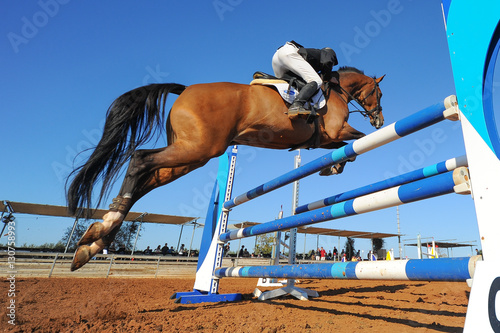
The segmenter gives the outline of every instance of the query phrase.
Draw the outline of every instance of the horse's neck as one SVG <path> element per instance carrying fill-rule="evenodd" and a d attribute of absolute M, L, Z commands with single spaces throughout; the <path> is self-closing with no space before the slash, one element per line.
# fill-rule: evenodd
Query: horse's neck
<path fill-rule="evenodd" d="M 347 73 L 341 73 L 339 80 L 340 84 L 344 91 L 342 91 L 343 96 L 348 102 L 352 100 L 352 96 L 357 97 L 360 93 L 362 88 L 366 83 L 366 76 L 361 74 L 349 72 Z"/>

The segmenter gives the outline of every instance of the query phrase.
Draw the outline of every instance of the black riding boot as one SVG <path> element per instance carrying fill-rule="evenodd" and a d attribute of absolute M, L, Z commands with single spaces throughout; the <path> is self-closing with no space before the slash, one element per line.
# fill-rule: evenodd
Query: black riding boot
<path fill-rule="evenodd" d="M 294 119 L 301 115 L 308 115 L 312 112 L 304 108 L 304 104 L 315 94 L 318 89 L 317 83 L 313 81 L 314 82 L 307 83 L 300 91 L 298 95 L 291 106 L 290 106 L 288 111 L 288 115 L 290 119 Z"/>

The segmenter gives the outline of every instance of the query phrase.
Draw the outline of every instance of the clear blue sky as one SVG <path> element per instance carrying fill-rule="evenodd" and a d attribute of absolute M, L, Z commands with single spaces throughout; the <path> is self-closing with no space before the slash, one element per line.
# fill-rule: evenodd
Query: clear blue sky
<path fill-rule="evenodd" d="M 100 136 L 106 110 L 111 102 L 122 93 L 145 84 L 157 82 L 195 83 L 225 81 L 248 83 L 256 70 L 272 72 L 271 59 L 276 48 L 291 38 L 308 47 L 332 47 L 337 53 L 340 65 L 355 66 L 370 75 L 387 75 L 382 84 L 384 113 L 387 125 L 455 93 L 440 1 L 294 1 L 280 2 L 243 0 L 138 2 L 134 1 L 87 2 L 64 0 L 44 0 L 27 2 L 6 2 L 0 14 L 1 43 L 0 52 L 0 102 L 2 117 L 2 151 L 0 199 L 43 204 L 65 205 L 64 183 L 78 151 L 94 146 Z M 392 175 L 465 154 L 460 124 L 445 122 L 359 157 L 355 163 L 348 164 L 343 175 L 325 178 L 313 175 L 300 182 L 300 204 L 381 180 Z M 403 239 L 416 238 L 417 234 L 438 240 L 469 241 L 479 241 L 472 197 L 451 195 L 399 207 Z M 150 193 L 133 207 L 132 211 L 204 217 L 217 166 L 215 159 L 206 166 L 173 183 Z M 241 146 L 238 164 L 238 173 L 233 194 L 237 195 L 292 168 L 295 152 L 267 150 Z M 18 245 L 57 242 L 67 227 L 72 225 L 73 219 L 29 216 L 17 214 Z M 287 217 L 291 211 L 292 187 L 288 186 L 272 194 L 256 200 L 231 212 L 230 220 L 263 222 L 275 219 L 282 204 Z M 341 229 L 397 233 L 396 208 L 384 210 L 321 224 L 317 226 Z M 164 243 L 177 244 L 180 227 L 148 225 L 138 244 L 139 249 Z M 349 121 L 354 127 L 367 133 L 375 130 L 360 116 L 354 113 Z M 319 237 L 319 245 L 331 250 L 340 241 L 334 237 Z M 303 164 L 324 154 L 324 150 L 302 151 Z M 307 251 L 316 247 L 317 237 L 307 236 Z M 189 244 L 192 228 L 185 229 L 181 242 Z M 397 238 L 387 240 L 386 248 L 398 250 Z M 356 240 L 356 247 L 365 251 L 369 249 L 368 241 Z M 416 248 L 406 248 L 406 256 L 416 257 Z M 299 235 L 298 252 L 304 249 L 304 237 Z M 457 250 L 453 255 L 470 255 L 470 250 Z M 196 232 L 194 247 L 199 247 L 200 229 Z M 249 239 L 242 242 L 252 249 L 254 240 Z M 111 194 L 115 196 L 119 188 L 119 182 Z"/>

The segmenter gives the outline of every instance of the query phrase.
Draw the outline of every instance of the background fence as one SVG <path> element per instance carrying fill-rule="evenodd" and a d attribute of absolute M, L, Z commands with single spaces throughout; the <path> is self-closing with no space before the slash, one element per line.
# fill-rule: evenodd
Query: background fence
<path fill-rule="evenodd" d="M 140 255 L 98 254 L 87 264 L 76 272 L 70 271 L 73 254 L 67 253 L 15 251 L 15 262 L 9 261 L 7 251 L 0 251 L 0 274 L 7 277 L 9 272 L 14 270 L 16 277 L 68 277 L 83 278 L 87 277 L 98 278 L 116 277 L 125 278 L 195 278 L 198 257 L 146 255 Z M 271 265 L 273 258 L 240 258 L 224 257 L 223 262 L 223 267 L 234 267 L 239 265 L 254 266 Z M 9 268 L 10 263 L 14 263 L 14 269 Z M 315 262 L 304 260 L 300 263 Z"/>

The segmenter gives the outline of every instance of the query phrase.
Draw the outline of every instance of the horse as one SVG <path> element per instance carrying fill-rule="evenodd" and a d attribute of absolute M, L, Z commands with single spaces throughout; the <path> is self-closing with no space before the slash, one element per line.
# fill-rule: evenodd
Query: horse
<path fill-rule="evenodd" d="M 345 67 L 338 70 L 337 80 L 326 81 L 322 86 L 327 104 L 317 111 L 316 124 L 300 119 L 290 120 L 287 115 L 288 105 L 272 87 L 261 85 L 250 85 L 226 82 L 209 83 L 186 86 L 174 83 L 153 84 L 137 88 L 123 94 L 112 103 L 107 112 L 102 138 L 86 162 L 72 172 L 68 178 L 67 197 L 69 214 L 78 215 L 86 211 L 89 215 L 94 186 L 98 181 L 102 181 L 97 207 L 107 194 L 121 168 L 130 161 L 119 193 L 113 200 L 102 222 L 94 222 L 80 239 L 71 267 L 72 272 L 81 267 L 105 247 L 110 245 L 125 217 L 135 202 L 155 188 L 165 185 L 206 164 L 210 159 L 220 156 L 232 145 L 247 145 L 256 147 L 276 149 L 289 149 L 308 145 L 312 148 L 336 149 L 345 145 L 344 141 L 357 139 L 366 135 L 348 125 L 349 112 L 348 103 L 354 99 L 364 109 L 361 113 L 370 119 L 371 125 L 378 129 L 383 125 L 384 120 L 380 103 L 382 95 L 379 85 L 384 77 L 370 77 L 354 67 Z M 137 149 L 155 137 L 162 126 L 166 126 L 167 147 L 153 149 Z M 178 95 L 165 122 L 165 105 L 168 93 Z"/>

